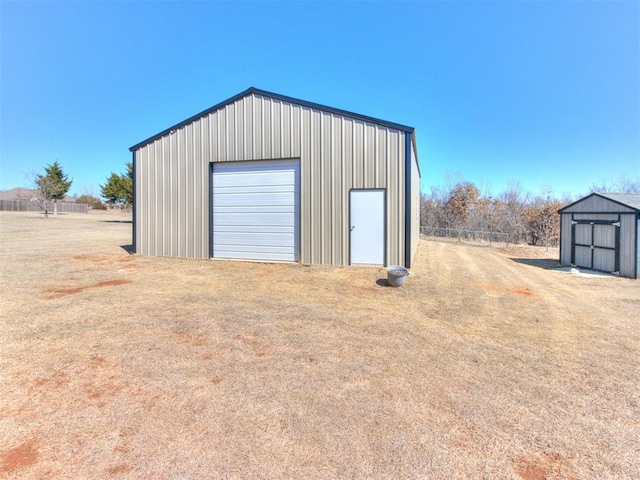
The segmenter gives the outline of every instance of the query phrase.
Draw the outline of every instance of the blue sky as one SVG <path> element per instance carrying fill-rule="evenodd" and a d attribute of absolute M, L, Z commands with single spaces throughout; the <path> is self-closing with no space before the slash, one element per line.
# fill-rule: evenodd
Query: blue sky
<path fill-rule="evenodd" d="M 128 147 L 251 86 L 415 127 L 424 189 L 443 183 L 446 174 L 457 174 L 497 194 L 514 180 L 533 193 L 549 189 L 556 195 L 586 193 L 590 184 L 615 181 L 622 176 L 640 178 L 640 1 L 555 1 L 291 2 L 45 2 L 0 0 L 0 190 L 29 185 L 28 175 L 57 160 L 74 181 L 71 193 L 97 193 L 111 171 L 123 172 L 131 156 Z"/>

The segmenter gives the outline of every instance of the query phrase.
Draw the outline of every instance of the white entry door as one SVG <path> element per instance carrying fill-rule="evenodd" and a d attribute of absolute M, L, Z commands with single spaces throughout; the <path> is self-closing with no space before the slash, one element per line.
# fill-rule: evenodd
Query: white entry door
<path fill-rule="evenodd" d="M 377 189 L 373 190 L 350 190 L 350 264 L 360 264 L 385 265 L 385 231 L 386 193 L 384 189 Z"/>

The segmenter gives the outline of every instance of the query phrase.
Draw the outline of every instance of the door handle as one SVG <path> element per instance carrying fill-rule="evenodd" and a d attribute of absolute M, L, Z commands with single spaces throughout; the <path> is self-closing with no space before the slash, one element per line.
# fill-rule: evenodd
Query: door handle
<path fill-rule="evenodd" d="M 354 231 L 353 230 L 355 227 L 356 226 L 351 226 L 350 229 L 350 231 Z"/>

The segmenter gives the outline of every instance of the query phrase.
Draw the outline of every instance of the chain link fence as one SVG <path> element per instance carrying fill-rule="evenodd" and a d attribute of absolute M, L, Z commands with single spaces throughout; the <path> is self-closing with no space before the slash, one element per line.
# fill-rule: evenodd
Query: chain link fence
<path fill-rule="evenodd" d="M 496 243 L 515 244 L 523 241 L 520 235 L 508 233 L 470 230 L 448 228 L 428 227 L 422 226 L 421 231 L 422 235 L 440 238 L 451 238 L 468 241 L 481 241 L 489 243 Z"/>

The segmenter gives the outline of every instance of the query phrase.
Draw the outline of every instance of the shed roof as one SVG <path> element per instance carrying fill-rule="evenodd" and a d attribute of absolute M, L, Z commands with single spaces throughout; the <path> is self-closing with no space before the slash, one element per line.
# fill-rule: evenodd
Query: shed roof
<path fill-rule="evenodd" d="M 616 203 L 617 204 L 634 210 L 640 213 L 640 194 L 632 193 L 592 193 L 562 208 L 557 212 L 561 213 L 586 200 L 593 197 L 601 197 Z"/>
<path fill-rule="evenodd" d="M 286 96 L 258 89 L 252 86 L 246 90 L 191 117 L 156 134 L 129 148 L 132 152 L 160 138 L 174 130 L 186 125 L 208 114 L 225 107 L 244 97 L 254 94 L 304 106 L 315 109 L 353 118 L 410 133 L 414 133 L 414 128 L 412 127 L 344 110 L 331 107 Z"/>
<path fill-rule="evenodd" d="M 626 206 L 640 211 L 640 194 L 634 193 L 600 193 L 599 195 Z"/>

